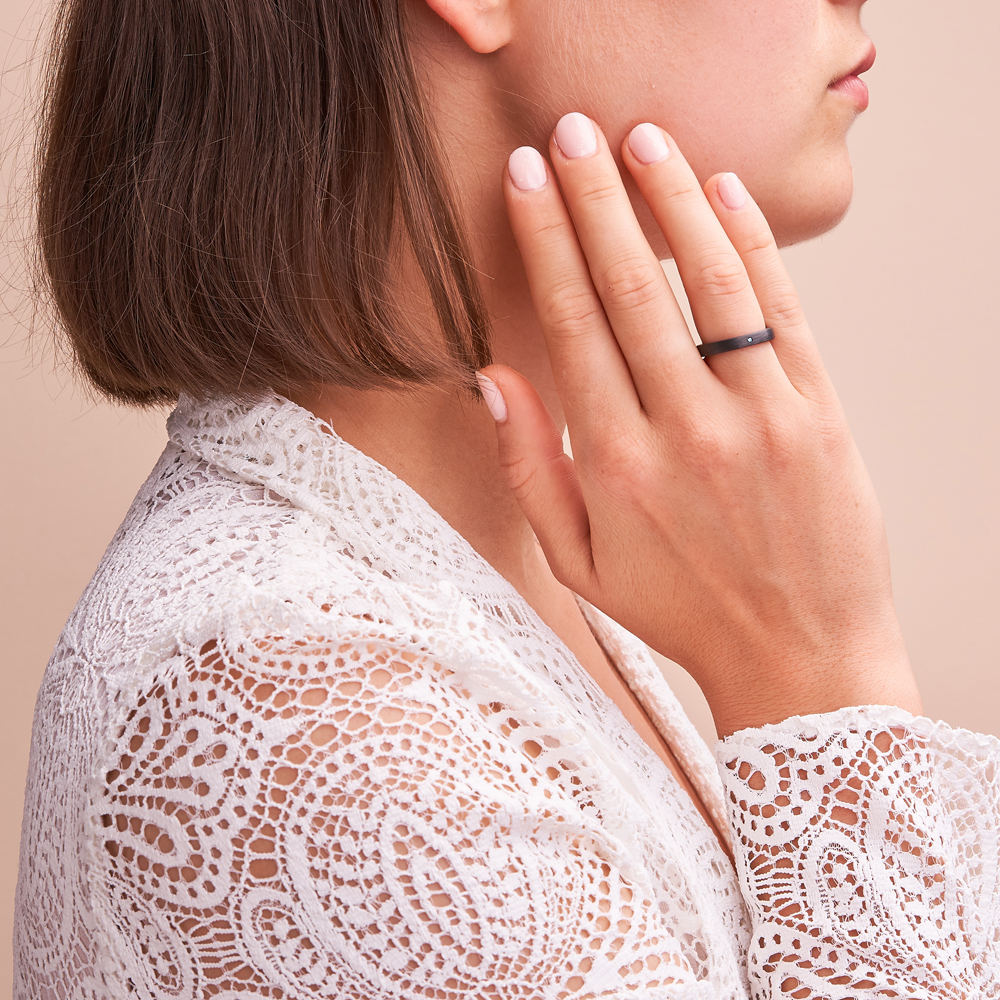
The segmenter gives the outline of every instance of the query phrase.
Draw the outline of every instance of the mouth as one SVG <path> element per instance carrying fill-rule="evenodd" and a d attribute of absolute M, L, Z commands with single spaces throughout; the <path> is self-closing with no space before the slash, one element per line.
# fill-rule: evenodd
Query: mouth
<path fill-rule="evenodd" d="M 867 86 L 864 81 L 860 79 L 860 75 L 872 68 L 876 58 L 876 50 L 873 43 L 869 43 L 866 53 L 853 69 L 830 83 L 828 89 L 837 93 L 849 99 L 856 105 L 859 112 L 866 110 L 869 103 L 869 94 Z"/>

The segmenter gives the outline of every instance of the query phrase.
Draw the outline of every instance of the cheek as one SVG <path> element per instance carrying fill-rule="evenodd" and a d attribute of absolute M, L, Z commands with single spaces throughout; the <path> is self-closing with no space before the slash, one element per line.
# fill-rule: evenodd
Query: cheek
<path fill-rule="evenodd" d="M 704 151 L 701 167 L 694 165 L 700 183 L 722 170 L 733 170 L 741 177 L 766 217 L 779 246 L 788 246 L 820 235 L 838 224 L 849 208 L 853 192 L 853 171 L 846 143 L 819 143 L 799 151 L 798 155 L 789 160 L 774 156 L 772 149 L 758 150 L 748 141 L 739 157 L 727 158 L 716 149 Z M 669 248 L 630 177 L 626 177 L 626 184 L 638 219 L 653 249 L 661 259 L 670 256 Z"/>
<path fill-rule="evenodd" d="M 665 127 L 673 134 L 702 184 L 718 171 L 736 171 L 763 210 L 780 244 L 786 245 L 816 236 L 837 224 L 849 206 L 853 190 L 853 175 L 845 138 L 855 113 L 844 101 L 828 93 L 822 60 L 802 60 L 803 65 L 762 60 L 741 62 L 738 74 L 730 65 L 725 73 L 706 65 L 701 71 L 676 82 L 676 89 L 656 101 Z"/>
<path fill-rule="evenodd" d="M 825 93 L 825 88 L 799 89 L 769 90 L 764 100 L 748 99 L 744 93 L 723 98 L 721 89 L 704 88 L 696 113 L 664 103 L 661 121 L 671 131 L 702 184 L 719 171 L 733 171 L 739 175 L 764 212 L 780 245 L 787 245 L 817 236 L 836 225 L 847 211 L 853 191 L 853 173 L 845 139 L 852 115 L 841 102 Z M 667 249 L 634 187 L 630 186 L 636 211 L 657 252 L 666 255 Z"/>
<path fill-rule="evenodd" d="M 521 74 L 532 77 L 527 89 L 541 95 L 538 134 L 547 134 L 559 113 L 576 108 L 594 116 L 604 128 L 613 149 L 618 149 L 629 129 L 640 121 L 656 121 L 671 132 L 701 181 L 722 170 L 736 171 L 763 208 L 777 235 L 784 244 L 816 235 L 838 222 L 849 204 L 852 187 L 851 167 L 844 140 L 853 115 L 826 92 L 829 55 L 821 11 L 826 0 L 650 0 L 616 3 L 590 0 L 583 9 L 560 2 L 543 8 L 552 16 L 530 44 L 531 59 L 520 61 Z M 660 254 L 667 250 L 643 207 L 632 197 L 642 221 Z M 572 53 L 572 59 L 554 59 L 554 53 Z M 570 25 L 566 11 L 575 11 Z"/>

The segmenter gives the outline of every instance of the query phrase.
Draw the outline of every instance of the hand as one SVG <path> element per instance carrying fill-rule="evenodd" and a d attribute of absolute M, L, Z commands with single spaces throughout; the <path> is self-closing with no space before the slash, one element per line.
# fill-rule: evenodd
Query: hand
<path fill-rule="evenodd" d="M 575 458 L 564 456 L 559 432 L 535 389 L 513 370 L 495 364 L 484 370 L 506 401 L 507 417 L 498 422 L 499 450 L 510 483 L 557 579 L 691 673 L 707 696 L 720 734 L 809 712 L 827 711 L 852 704 L 894 704 L 918 712 L 920 705 L 893 606 L 887 546 L 878 502 L 765 219 L 734 174 L 715 175 L 702 187 L 669 135 L 653 125 L 640 125 L 623 144 L 622 157 L 673 252 L 702 340 L 715 341 L 774 327 L 775 341 L 702 360 L 656 256 L 643 236 L 604 134 L 580 114 L 562 119 L 550 144 L 551 169 L 533 149 L 516 150 L 503 177 L 509 218 L 521 252 L 570 433 Z"/>

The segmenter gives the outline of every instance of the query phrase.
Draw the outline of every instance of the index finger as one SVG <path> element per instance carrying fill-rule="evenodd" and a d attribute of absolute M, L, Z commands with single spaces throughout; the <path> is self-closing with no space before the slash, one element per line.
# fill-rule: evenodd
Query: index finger
<path fill-rule="evenodd" d="M 535 309 L 548 347 L 553 375 L 571 430 L 586 436 L 588 427 L 628 411 L 638 414 L 641 408 L 632 377 L 591 278 L 589 269 L 570 217 L 549 167 L 538 151 L 528 146 L 515 150 L 509 159 L 503 185 L 510 223 L 522 257 Z"/>

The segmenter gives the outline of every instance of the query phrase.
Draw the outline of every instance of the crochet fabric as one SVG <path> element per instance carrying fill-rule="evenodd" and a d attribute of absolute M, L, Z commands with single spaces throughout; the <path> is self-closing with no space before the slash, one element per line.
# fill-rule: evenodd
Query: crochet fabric
<path fill-rule="evenodd" d="M 261 997 L 289 1000 L 509 1000 L 533 998 L 966 998 L 1000 997 L 999 742 L 885 708 L 856 708 L 738 733 L 710 751 L 699 739 L 642 644 L 582 601 L 590 627 L 672 748 L 721 827 L 731 830 L 736 869 L 678 782 L 566 648 L 506 581 L 412 490 L 305 410 L 273 398 L 254 406 L 183 402 L 169 420 L 170 440 L 65 629 L 44 677 L 35 713 L 20 862 L 14 945 L 16 1000 L 148 1000 Z"/>

